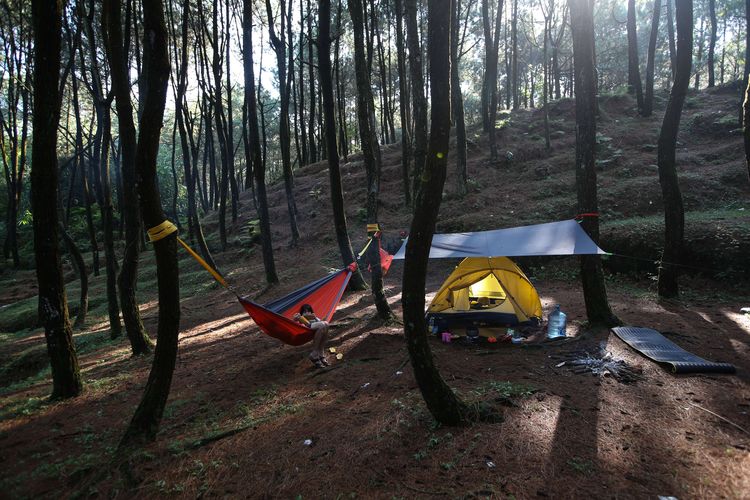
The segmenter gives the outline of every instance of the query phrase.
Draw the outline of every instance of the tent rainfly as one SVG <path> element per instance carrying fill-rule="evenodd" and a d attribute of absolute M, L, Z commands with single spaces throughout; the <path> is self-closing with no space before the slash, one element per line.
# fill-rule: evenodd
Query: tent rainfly
<path fill-rule="evenodd" d="M 512 257 L 525 256 L 547 256 L 592 254 L 607 255 L 605 251 L 599 248 L 575 220 L 568 220 L 556 222 L 503 229 L 474 232 L 443 234 L 434 234 L 429 258 L 493 257 L 498 256 Z M 406 246 L 406 241 L 394 256 L 394 259 L 404 259 Z"/>

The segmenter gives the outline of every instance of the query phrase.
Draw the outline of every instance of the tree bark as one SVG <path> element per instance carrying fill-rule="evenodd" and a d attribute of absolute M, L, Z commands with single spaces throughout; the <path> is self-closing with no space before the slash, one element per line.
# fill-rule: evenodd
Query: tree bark
<path fill-rule="evenodd" d="M 347 266 L 356 260 L 351 245 L 348 232 L 344 203 L 338 152 L 336 144 L 335 115 L 332 76 L 330 56 L 331 43 L 330 32 L 330 0 L 319 1 L 318 46 L 318 61 L 320 81 L 320 90 L 322 94 L 323 102 L 322 110 L 325 126 L 325 136 L 327 143 L 328 162 L 333 214 L 335 231 L 343 265 Z M 366 283 L 358 269 L 352 275 L 349 286 L 353 290 L 366 290 Z"/>
<path fill-rule="evenodd" d="M 465 123 L 463 98 L 460 86 L 459 65 L 460 58 L 459 49 L 460 8 L 461 0 L 453 0 L 452 5 L 451 32 L 451 102 L 456 131 L 456 188 L 459 196 L 464 196 L 467 192 L 467 183 L 468 179 L 467 164 L 466 129 Z"/>
<path fill-rule="evenodd" d="M 80 394 L 82 386 L 78 363 L 70 325 L 58 244 L 57 192 L 58 186 L 57 145 L 57 131 L 60 117 L 61 95 L 58 83 L 60 73 L 61 49 L 62 3 L 49 0 L 33 0 L 32 5 L 34 32 L 33 122 L 34 138 L 32 145 L 31 194 L 33 217 L 34 247 L 39 300 L 38 305 L 38 315 L 44 326 L 53 382 L 52 399 L 60 399 L 74 397 Z"/>
<path fill-rule="evenodd" d="M 409 124 L 410 120 L 408 111 L 410 104 L 408 89 L 408 76 L 406 72 L 406 58 L 403 28 L 403 21 L 404 13 L 402 0 L 395 0 L 396 33 L 397 55 L 397 60 L 399 80 L 399 104 L 401 128 L 401 165 L 404 196 L 404 203 L 408 208 L 412 204 L 410 180 L 409 176 L 411 155 L 411 140 L 409 132 Z"/>
<path fill-rule="evenodd" d="M 568 0 L 570 10 L 574 57 L 576 113 L 576 181 L 579 213 L 598 213 L 597 188 L 595 161 L 596 137 L 596 84 L 594 38 L 593 0 Z M 613 326 L 620 322 L 609 307 L 600 259 L 598 255 L 583 255 L 580 262 L 580 271 L 588 319 L 591 323 Z M 582 227 L 595 242 L 599 242 L 599 217 L 584 217 Z"/>
<path fill-rule="evenodd" d="M 255 187 L 258 204 L 258 214 L 260 223 L 261 243 L 266 280 L 268 284 L 279 283 L 273 255 L 272 238 L 265 179 L 265 167 L 262 156 L 260 137 L 258 127 L 258 118 L 254 74 L 252 36 L 252 0 L 244 0 L 243 5 L 243 61 L 245 85 L 245 96 L 247 111 L 250 146 L 250 151 L 246 151 L 247 161 L 252 163 L 252 169 L 255 181 Z"/>
<path fill-rule="evenodd" d="M 128 76 L 127 45 L 124 41 L 122 32 L 120 3 L 116 0 L 105 0 L 103 4 L 103 21 L 104 37 L 118 116 L 120 141 L 122 152 L 121 168 L 122 176 L 123 203 L 121 210 L 125 227 L 125 247 L 122 266 L 118 278 L 118 286 L 125 328 L 134 356 L 150 353 L 153 343 L 147 334 L 141 319 L 136 293 L 139 255 L 138 247 L 142 230 L 138 202 L 135 161 L 136 147 L 136 132 L 133 120 L 133 110 L 130 94 L 130 81 Z"/>
<path fill-rule="evenodd" d="M 675 11 L 677 38 L 676 67 L 674 82 L 667 105 L 658 142 L 658 167 L 665 212 L 665 244 L 659 269 L 658 286 L 659 296 L 666 298 L 677 297 L 679 293 L 677 265 L 680 261 L 684 235 L 684 209 L 676 169 L 676 145 L 682 111 L 690 80 L 693 40 L 693 7 L 692 0 L 676 0 Z"/>
<path fill-rule="evenodd" d="M 635 93 L 639 112 L 643 107 L 643 93 L 639 67 L 638 46 L 635 6 L 635 0 L 628 0 L 627 19 L 628 55 L 628 90 L 631 94 Z"/>
<path fill-rule="evenodd" d="M 459 399 L 442 378 L 436 366 L 429 346 L 424 318 L 425 298 L 425 281 L 429 252 L 441 201 L 442 190 L 445 182 L 450 131 L 450 0 L 437 0 L 429 3 L 428 44 L 430 68 L 432 111 L 428 152 L 423 174 L 420 178 L 421 187 L 416 190 L 415 206 L 406 253 L 403 278 L 403 298 L 404 330 L 411 362 L 419 388 L 430 412 L 437 421 L 445 425 L 459 425 L 471 418 L 472 408 Z"/>
<path fill-rule="evenodd" d="M 652 23 L 649 43 L 647 64 L 646 71 L 646 85 L 644 103 L 642 110 L 642 116 L 647 117 L 651 115 L 653 111 L 654 85 L 654 77 L 655 55 L 657 40 L 661 6 L 662 0 L 654 0 Z"/>
<path fill-rule="evenodd" d="M 367 180 L 367 224 L 378 224 L 378 203 L 380 184 L 381 154 L 379 145 L 376 138 L 373 99 L 365 50 L 364 33 L 364 14 L 361 0 L 349 0 L 348 5 L 353 26 L 355 51 L 354 55 L 355 71 L 358 92 L 357 101 L 357 113 Z M 368 250 L 368 257 L 371 267 L 371 285 L 378 316 L 385 320 L 390 320 L 393 316 L 383 288 L 382 272 L 378 245 L 372 243 Z"/>
<path fill-rule="evenodd" d="M 308 132 L 308 136 L 309 158 L 311 163 L 317 162 L 319 158 L 316 143 L 315 133 L 316 119 L 316 111 L 315 107 L 316 101 L 315 82 L 313 41 L 311 1 L 307 0 L 307 25 L 308 47 L 308 64 L 309 86 L 309 96 L 310 106 Z"/>
<path fill-rule="evenodd" d="M 715 48 L 717 36 L 717 20 L 715 0 L 708 0 L 711 26 L 710 30 L 710 34 L 708 58 L 708 87 L 711 88 L 715 86 Z"/>
<path fill-rule="evenodd" d="M 156 181 L 156 165 L 170 70 L 164 12 L 161 0 L 151 0 L 143 3 L 143 25 L 144 29 L 143 50 L 145 86 L 146 92 L 141 94 L 143 113 L 140 120 L 139 135 L 135 164 L 138 170 L 141 211 L 147 227 L 152 228 L 162 223 L 165 218 Z M 153 243 L 154 252 L 156 257 L 159 304 L 158 339 L 152 366 L 142 399 L 119 445 L 120 450 L 155 439 L 169 393 L 176 359 L 180 316 L 179 291 L 179 273 L 176 250 L 176 238 L 174 233 Z"/>
<path fill-rule="evenodd" d="M 409 63 L 411 79 L 411 85 L 414 126 L 413 130 L 414 148 L 414 164 L 412 178 L 412 197 L 417 198 L 416 188 L 421 185 L 420 176 L 425 163 L 427 142 L 427 102 L 424 92 L 422 53 L 419 42 L 419 32 L 417 22 L 417 0 L 404 0 L 407 32 L 407 41 L 409 53 Z"/>
<path fill-rule="evenodd" d="M 670 64 L 672 79 L 675 77 L 676 57 L 676 51 L 674 27 L 674 23 L 672 6 L 674 0 L 666 0 L 667 10 L 667 24 L 669 44 Z M 749 2 L 750 0 L 745 0 Z"/>
<path fill-rule="evenodd" d="M 273 15 L 270 0 L 266 0 L 266 6 L 269 24 L 269 33 L 273 49 L 277 57 L 280 103 L 279 136 L 279 143 L 281 150 L 282 164 L 291 234 L 291 246 L 296 246 L 299 239 L 299 232 L 296 219 L 297 209 L 293 190 L 294 186 L 292 166 L 290 156 L 289 98 L 286 67 L 287 69 L 286 51 L 284 39 L 285 33 L 285 0 L 280 0 L 280 28 L 278 37 L 275 32 Z"/>
<path fill-rule="evenodd" d="M 748 171 L 748 177 L 750 180 L 750 82 L 749 82 L 745 89 L 745 94 L 743 106 L 743 134 L 746 164 Z"/>

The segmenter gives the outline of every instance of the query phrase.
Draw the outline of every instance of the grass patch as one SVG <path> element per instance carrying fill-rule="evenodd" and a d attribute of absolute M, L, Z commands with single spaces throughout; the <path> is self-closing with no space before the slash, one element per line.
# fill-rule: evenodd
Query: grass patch
<path fill-rule="evenodd" d="M 36 296 L 33 296 L 0 308 L 0 331 L 9 332 L 14 332 L 21 331 L 38 326 L 39 323 L 37 314 L 38 300 Z"/>

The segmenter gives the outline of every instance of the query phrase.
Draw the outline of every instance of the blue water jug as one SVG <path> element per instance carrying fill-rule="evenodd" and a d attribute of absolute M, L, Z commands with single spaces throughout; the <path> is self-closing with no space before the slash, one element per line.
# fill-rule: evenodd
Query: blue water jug
<path fill-rule="evenodd" d="M 558 303 L 553 311 L 548 318 L 548 331 L 547 336 L 551 339 L 566 336 L 566 315 L 560 310 L 560 306 Z"/>

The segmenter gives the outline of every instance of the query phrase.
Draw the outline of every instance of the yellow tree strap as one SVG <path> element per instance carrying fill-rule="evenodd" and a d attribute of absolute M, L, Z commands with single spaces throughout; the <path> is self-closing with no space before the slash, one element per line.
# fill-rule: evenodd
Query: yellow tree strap
<path fill-rule="evenodd" d="M 147 230 L 149 241 L 153 243 L 162 239 L 168 236 L 173 233 L 178 231 L 177 227 L 172 223 L 168 220 L 166 220 L 158 225 L 154 227 Z"/>
<path fill-rule="evenodd" d="M 379 224 L 375 223 L 373 224 L 367 224 L 367 234 L 379 232 L 380 231 Z"/>
<path fill-rule="evenodd" d="M 369 247 L 372 242 L 373 238 L 371 236 L 368 240 L 368 241 L 364 248 L 361 250 L 357 256 L 357 259 L 360 259 L 365 253 Z"/>
<path fill-rule="evenodd" d="M 188 253 L 203 267 L 213 276 L 215 280 L 228 290 L 233 291 L 229 286 L 222 276 L 213 268 L 199 255 L 180 238 L 178 236 L 177 240 Z"/>

